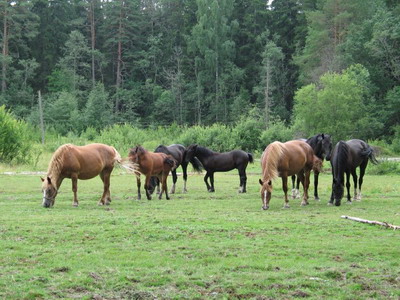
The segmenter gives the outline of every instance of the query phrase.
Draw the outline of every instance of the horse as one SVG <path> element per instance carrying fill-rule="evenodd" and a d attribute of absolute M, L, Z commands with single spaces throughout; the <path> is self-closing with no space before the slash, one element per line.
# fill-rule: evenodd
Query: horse
<path fill-rule="evenodd" d="M 350 187 L 350 174 L 352 175 L 354 184 L 354 201 L 361 201 L 361 189 L 366 168 L 369 160 L 374 164 L 378 163 L 375 157 L 373 149 L 364 141 L 356 139 L 346 141 L 339 141 L 333 149 L 331 157 L 332 175 L 333 177 L 331 197 L 328 205 L 333 205 L 333 201 L 335 200 L 335 205 L 340 206 L 344 191 L 344 174 L 346 174 L 347 202 L 351 204 Z M 360 167 L 360 172 L 358 184 L 358 191 L 357 188 L 357 175 L 356 171 L 357 167 Z"/>
<path fill-rule="evenodd" d="M 144 187 L 146 194 L 148 200 L 151 200 L 151 195 L 149 190 L 150 178 L 155 175 L 161 181 L 162 187 L 161 191 L 159 195 L 160 200 L 164 191 L 165 191 L 167 201 L 169 198 L 167 188 L 167 178 L 171 170 L 175 169 L 176 163 L 174 159 L 170 156 L 164 153 L 155 153 L 148 151 L 141 146 L 137 146 L 129 150 L 129 159 L 135 166 L 135 168 L 139 174 L 137 174 L 138 200 L 142 199 L 141 198 L 140 185 L 141 187 L 140 173 L 146 176 Z"/>
<path fill-rule="evenodd" d="M 278 177 L 282 177 L 282 186 L 285 196 L 285 203 L 284 208 L 289 208 L 289 205 L 287 193 L 288 190 L 287 181 L 288 176 L 297 175 L 302 183 L 304 190 L 303 201 L 301 202 L 301 206 L 308 205 L 308 190 L 310 173 L 314 164 L 314 153 L 310 145 L 303 141 L 298 140 L 294 140 L 283 143 L 276 141 L 268 145 L 264 151 L 261 158 L 261 163 L 263 178 L 258 180 L 261 186 L 260 192 L 263 205 L 262 207 L 263 211 L 268 209 L 272 191 L 272 181 Z"/>
<path fill-rule="evenodd" d="M 95 143 L 84 146 L 77 146 L 70 144 L 66 144 L 59 147 L 52 156 L 47 172 L 46 178 L 41 178 L 42 182 L 43 201 L 42 205 L 47 208 L 53 206 L 60 186 L 62 182 L 65 178 L 71 178 L 72 182 L 72 190 L 74 195 L 73 206 L 77 207 L 79 204 L 77 196 L 77 182 L 79 178 L 83 180 L 93 178 L 99 174 L 104 184 L 104 189 L 103 194 L 98 204 L 101 205 L 109 205 L 111 201 L 109 188 L 110 184 L 110 176 L 116 162 L 121 164 L 121 157 L 114 147 L 102 144 Z"/>
<path fill-rule="evenodd" d="M 188 147 L 185 160 L 187 162 L 191 161 L 194 157 L 198 158 L 206 171 L 204 181 L 209 192 L 215 192 L 214 185 L 214 172 L 226 172 L 234 169 L 238 169 L 240 180 L 240 186 L 239 193 L 246 193 L 246 181 L 247 183 L 246 169 L 249 162 L 253 163 L 253 158 L 252 154 L 241 150 L 234 150 L 229 152 L 219 153 L 197 145 L 198 144 L 193 144 Z M 210 185 L 208 182 L 208 178 L 210 178 Z"/>
<path fill-rule="evenodd" d="M 169 146 L 160 145 L 155 149 L 154 153 L 164 153 L 171 156 L 175 159 L 176 163 L 176 167 L 175 169 L 171 171 L 173 179 L 173 184 L 171 189 L 170 194 L 175 194 L 175 188 L 177 180 L 177 174 L 176 169 L 180 166 L 182 166 L 184 185 L 183 189 L 183 193 L 187 192 L 186 184 L 187 186 L 187 171 L 188 163 L 185 159 L 187 149 L 183 145 L 177 144 L 173 144 Z M 151 195 L 154 191 L 156 185 L 159 194 L 159 182 L 156 177 L 151 177 L 149 189 Z M 190 162 L 195 170 L 199 172 L 203 169 L 200 162 L 195 156 Z"/>
<path fill-rule="evenodd" d="M 327 134 L 321 133 L 323 134 L 318 134 L 314 136 L 307 139 L 298 139 L 308 143 L 314 151 L 314 155 L 320 159 L 322 163 L 325 158 L 329 162 L 332 148 L 331 136 Z M 296 185 L 295 184 L 296 175 L 292 175 L 292 199 L 300 198 L 300 194 L 299 189 L 300 180 L 298 178 Z M 319 171 L 316 171 L 320 168 L 316 168 L 314 171 L 314 199 L 319 201 L 318 190 Z"/>

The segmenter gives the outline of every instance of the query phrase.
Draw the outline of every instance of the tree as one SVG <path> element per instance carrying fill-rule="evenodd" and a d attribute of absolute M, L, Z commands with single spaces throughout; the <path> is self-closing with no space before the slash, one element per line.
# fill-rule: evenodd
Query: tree
<path fill-rule="evenodd" d="M 83 113 L 85 122 L 84 125 L 86 127 L 92 127 L 99 130 L 107 126 L 111 123 L 112 109 L 108 100 L 108 94 L 105 90 L 103 84 L 97 84 L 95 87 L 89 94 L 85 109 Z"/>
<path fill-rule="evenodd" d="M 332 135 L 335 140 L 346 139 L 353 137 L 368 139 L 372 137 L 381 124 L 371 116 L 369 107 L 372 105 L 369 98 L 370 94 L 366 87 L 365 74 L 369 73 L 364 67 L 360 70 L 364 73 L 357 73 L 352 67 L 341 74 L 332 73 L 328 73 L 322 76 L 318 85 L 312 84 L 306 86 L 302 88 L 297 92 L 295 97 L 294 118 L 294 126 L 296 130 L 302 133 L 301 136 L 309 136 L 315 134 L 315 132 L 324 132 Z"/>

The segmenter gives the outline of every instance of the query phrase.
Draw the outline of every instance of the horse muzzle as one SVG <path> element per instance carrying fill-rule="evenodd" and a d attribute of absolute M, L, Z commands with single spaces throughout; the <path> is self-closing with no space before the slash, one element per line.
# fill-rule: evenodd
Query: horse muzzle
<path fill-rule="evenodd" d="M 341 204 L 341 199 L 335 199 L 335 206 L 340 206 Z"/>

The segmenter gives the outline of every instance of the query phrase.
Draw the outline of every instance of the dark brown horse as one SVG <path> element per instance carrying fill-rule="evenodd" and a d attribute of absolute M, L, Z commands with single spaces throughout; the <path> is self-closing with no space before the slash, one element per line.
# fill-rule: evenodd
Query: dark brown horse
<path fill-rule="evenodd" d="M 148 151 L 140 146 L 136 146 L 130 150 L 129 155 L 129 160 L 135 165 L 135 169 L 142 174 L 146 176 L 144 187 L 146 192 L 147 199 L 151 201 L 150 184 L 150 180 L 152 176 L 156 177 L 160 180 L 162 187 L 161 191 L 159 195 L 160 200 L 164 191 L 165 191 L 167 201 L 169 198 L 167 188 L 167 178 L 171 170 L 175 169 L 176 163 L 174 159 L 170 156 L 164 153 L 156 153 Z M 139 201 L 141 199 L 141 195 L 140 188 L 141 184 L 140 175 L 137 175 L 138 199 Z"/>
<path fill-rule="evenodd" d="M 104 189 L 103 194 L 98 204 L 101 205 L 109 205 L 111 201 L 109 188 L 110 184 L 110 176 L 115 163 L 121 163 L 121 157 L 114 147 L 102 144 L 91 144 L 84 146 L 77 146 L 70 144 L 66 144 L 59 147 L 54 154 L 49 164 L 46 179 L 42 178 L 43 203 L 41 204 L 45 207 L 50 207 L 54 205 L 55 199 L 62 181 L 66 178 L 71 178 L 72 182 L 72 188 L 74 195 L 73 206 L 78 206 L 77 191 L 77 183 L 78 179 L 91 179 L 99 174 L 104 184 Z"/>
<path fill-rule="evenodd" d="M 278 177 L 282 177 L 282 186 L 285 196 L 285 208 L 289 208 L 289 205 L 287 193 L 288 190 L 287 181 L 288 176 L 296 175 L 299 177 L 304 189 L 303 201 L 302 201 L 301 205 L 308 205 L 308 190 L 310 173 L 313 167 L 314 161 L 314 153 L 311 147 L 304 141 L 295 140 L 284 143 L 276 141 L 267 146 L 262 155 L 261 162 L 263 178 L 258 181 L 261 185 L 261 197 L 263 205 L 261 209 L 268 210 L 272 191 L 272 181 Z"/>

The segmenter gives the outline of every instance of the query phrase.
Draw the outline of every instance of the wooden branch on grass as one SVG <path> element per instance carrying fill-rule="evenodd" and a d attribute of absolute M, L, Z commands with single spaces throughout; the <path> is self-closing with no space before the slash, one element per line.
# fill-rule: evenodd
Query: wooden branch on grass
<path fill-rule="evenodd" d="M 355 217 L 345 216 L 341 216 L 341 218 L 347 219 L 363 223 L 374 225 L 378 225 L 383 226 L 387 228 L 390 228 L 395 230 L 400 229 L 400 226 L 390 224 L 386 222 L 374 221 L 372 221 Z"/>

